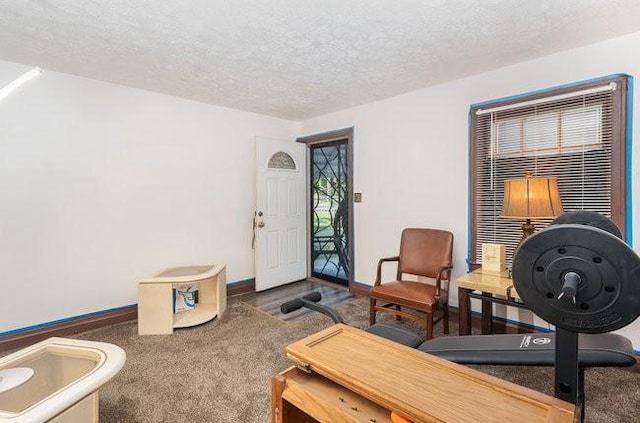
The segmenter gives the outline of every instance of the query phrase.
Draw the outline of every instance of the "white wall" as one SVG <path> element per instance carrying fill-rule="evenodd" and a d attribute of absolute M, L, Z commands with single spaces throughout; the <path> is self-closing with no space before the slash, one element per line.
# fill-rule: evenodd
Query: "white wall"
<path fill-rule="evenodd" d="M 294 124 L 289 121 L 219 107 L 44 70 L 43 74 L 0 102 L 0 279 L 3 290 L 0 302 L 0 332 L 78 315 L 136 303 L 136 281 L 170 266 L 226 262 L 229 283 L 254 277 L 251 225 L 254 207 L 254 135 L 293 140 Z M 0 61 L 0 86 L 4 86 L 30 67 Z"/>
<path fill-rule="evenodd" d="M 455 276 L 466 271 L 468 202 L 468 110 L 470 104 L 614 73 L 640 74 L 640 33 L 516 65 L 295 124 L 287 121 L 208 105 L 48 71 L 0 103 L 0 280 L 4 289 L 0 306 L 0 332 L 136 302 L 136 280 L 169 266 L 195 263 L 226 262 L 230 283 L 253 277 L 253 252 L 250 246 L 254 197 L 253 136 L 284 138 L 355 126 L 355 191 L 363 193 L 363 202 L 355 206 L 355 275 L 357 282 L 372 283 L 378 258 L 397 253 L 400 229 L 410 226 L 431 226 L 451 229 L 455 235 Z M 29 68 L 0 61 L 0 87 Z M 640 346 L 640 321 L 621 330 Z M 635 106 L 633 138 L 637 140 L 640 108 Z M 633 145 L 633 169 L 638 169 L 638 145 Z M 634 240 L 640 240 L 638 225 L 634 227 Z M 638 216 L 638 202 L 633 203 L 633 216 Z M 639 182 L 634 174 L 634 191 Z M 452 303 L 458 302 L 453 290 Z"/>
<path fill-rule="evenodd" d="M 373 284 L 377 260 L 381 257 L 398 253 L 400 229 L 415 226 L 446 228 L 455 234 L 454 277 L 465 272 L 468 243 L 468 112 L 470 104 L 616 73 L 626 73 L 637 78 L 640 72 L 640 32 L 631 35 L 504 68 L 313 119 L 303 123 L 299 130 L 306 135 L 354 125 L 355 156 L 354 191 L 363 193 L 363 202 L 355 205 L 355 277 L 358 282 Z M 639 146 L 640 106 L 634 108 L 633 150 L 633 169 L 638 169 Z M 620 331 L 632 339 L 636 348 L 640 348 L 640 320 Z M 634 199 L 638 199 L 637 190 L 639 174 L 636 170 L 633 177 Z M 507 317 L 514 319 L 531 320 L 527 313 L 516 313 Z M 634 237 L 638 251 L 640 225 L 634 225 Z M 638 200 L 633 203 L 633 216 L 640 215 Z M 452 293 L 452 304 L 458 303 L 455 287 Z"/>

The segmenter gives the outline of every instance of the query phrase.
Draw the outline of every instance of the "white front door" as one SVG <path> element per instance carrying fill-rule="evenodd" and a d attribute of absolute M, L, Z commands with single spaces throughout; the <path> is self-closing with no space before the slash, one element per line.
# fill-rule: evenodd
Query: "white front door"
<path fill-rule="evenodd" d="M 254 219 L 256 291 L 261 291 L 298 280 L 305 279 L 307 275 L 306 230 L 306 163 L 305 158 L 306 144 L 256 137 L 256 210 Z"/>

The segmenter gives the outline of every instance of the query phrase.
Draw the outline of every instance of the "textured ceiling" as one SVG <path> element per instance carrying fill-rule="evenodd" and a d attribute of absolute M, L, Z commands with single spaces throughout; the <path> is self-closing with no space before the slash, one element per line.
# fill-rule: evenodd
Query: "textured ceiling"
<path fill-rule="evenodd" d="M 295 120 L 301 120 L 567 49 L 622 35 L 640 30 L 640 0 L 630 0 L 237 0 L 0 0 L 0 59 L 16 62 L 234 108 Z"/>

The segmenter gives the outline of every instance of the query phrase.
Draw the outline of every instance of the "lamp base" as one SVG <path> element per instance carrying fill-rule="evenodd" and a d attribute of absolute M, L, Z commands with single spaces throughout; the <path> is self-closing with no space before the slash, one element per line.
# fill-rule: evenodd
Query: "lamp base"
<path fill-rule="evenodd" d="M 525 223 L 522 225 L 522 229 L 523 233 L 520 243 L 521 243 L 528 237 L 534 233 L 535 229 L 535 225 L 531 223 L 531 219 L 527 219 Z"/>

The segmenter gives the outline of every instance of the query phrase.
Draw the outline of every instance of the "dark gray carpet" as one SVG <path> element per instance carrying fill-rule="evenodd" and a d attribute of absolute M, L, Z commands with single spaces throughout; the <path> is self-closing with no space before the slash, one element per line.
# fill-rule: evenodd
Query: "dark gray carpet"
<path fill-rule="evenodd" d="M 138 336 L 136 322 L 117 325 L 79 335 L 80 338 L 115 343 L 127 352 L 127 361 L 122 371 L 100 390 L 100 423 L 169 422 L 175 423 L 218 422 L 266 423 L 270 421 L 270 377 L 290 366 L 285 356 L 285 345 L 333 324 L 326 316 L 311 313 L 303 320 L 286 323 L 234 298 L 230 298 L 228 309 L 224 317 L 201 326 L 176 331 L 173 335 L 159 336 Z M 587 422 L 628 422 L 639 421 L 637 414 L 640 409 L 640 374 L 620 369 L 593 369 L 586 374 Z M 478 367 L 483 371 L 550 394 L 552 385 L 552 370 L 547 368 Z M 368 319 L 368 303 L 366 298 L 355 298 L 339 306 L 339 310 L 350 325 L 366 327 Z M 457 333 L 457 326 L 452 324 L 453 333 Z M 442 327 L 438 323 L 436 335 Z"/>

